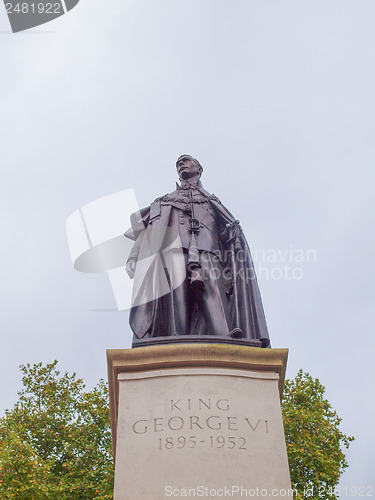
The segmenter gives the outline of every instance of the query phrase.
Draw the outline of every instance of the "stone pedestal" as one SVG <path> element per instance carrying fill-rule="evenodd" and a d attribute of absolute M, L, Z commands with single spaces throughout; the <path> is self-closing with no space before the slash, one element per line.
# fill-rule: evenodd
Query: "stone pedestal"
<path fill-rule="evenodd" d="M 253 497 L 292 498 L 280 403 L 288 351 L 284 349 L 263 349 L 244 346 L 209 344 L 183 344 L 139 348 L 128 350 L 108 350 L 108 359 L 112 434 L 115 463 L 115 500 L 156 500 L 172 497 L 229 497 L 234 498 Z"/>

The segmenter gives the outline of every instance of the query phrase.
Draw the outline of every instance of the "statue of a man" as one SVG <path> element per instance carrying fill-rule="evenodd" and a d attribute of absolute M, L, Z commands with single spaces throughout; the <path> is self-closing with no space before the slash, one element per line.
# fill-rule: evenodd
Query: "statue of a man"
<path fill-rule="evenodd" d="M 157 199 L 148 207 L 131 216 L 132 228 L 124 234 L 135 241 L 126 268 L 128 275 L 134 279 L 132 307 L 130 313 L 130 324 L 136 339 L 145 339 L 175 336 L 211 336 L 222 338 L 257 340 L 262 347 L 268 347 L 270 343 L 260 295 L 249 248 L 238 222 L 213 194 L 209 194 L 202 186 L 200 179 L 203 169 L 197 160 L 188 155 L 182 155 L 176 162 L 180 183 L 175 191 Z"/>

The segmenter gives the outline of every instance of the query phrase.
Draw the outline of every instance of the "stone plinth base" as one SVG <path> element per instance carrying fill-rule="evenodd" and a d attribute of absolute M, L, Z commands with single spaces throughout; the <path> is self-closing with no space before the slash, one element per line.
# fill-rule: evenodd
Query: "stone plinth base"
<path fill-rule="evenodd" d="M 292 498 L 280 405 L 280 398 L 285 373 L 287 349 L 262 349 L 244 346 L 205 344 L 186 344 L 108 351 L 111 417 L 115 463 L 115 500 L 157 500 L 175 496 L 200 497 L 228 496 L 235 498 L 268 496 L 274 498 Z"/>
<path fill-rule="evenodd" d="M 260 340 L 252 339 L 237 339 L 229 337 L 221 337 L 204 335 L 204 337 L 196 335 L 187 335 L 183 336 L 174 336 L 156 337 L 144 339 L 133 339 L 132 347 L 144 347 L 177 344 L 198 343 L 227 344 L 248 346 L 255 347 L 262 347 L 262 343 Z"/>

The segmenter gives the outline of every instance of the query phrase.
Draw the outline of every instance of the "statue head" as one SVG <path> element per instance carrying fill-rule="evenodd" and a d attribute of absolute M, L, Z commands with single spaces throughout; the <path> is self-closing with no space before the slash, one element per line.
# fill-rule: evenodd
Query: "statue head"
<path fill-rule="evenodd" d="M 176 162 L 176 166 L 177 170 L 180 180 L 185 180 L 194 177 L 198 175 L 200 179 L 203 169 L 198 160 L 195 159 L 189 155 L 181 155 Z"/>

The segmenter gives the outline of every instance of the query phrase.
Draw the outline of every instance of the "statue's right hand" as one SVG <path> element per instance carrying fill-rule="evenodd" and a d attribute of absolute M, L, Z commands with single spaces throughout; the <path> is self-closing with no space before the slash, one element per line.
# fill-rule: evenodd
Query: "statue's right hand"
<path fill-rule="evenodd" d="M 134 279 L 135 272 L 136 266 L 136 260 L 132 260 L 129 260 L 126 265 L 126 271 L 130 279 Z"/>

